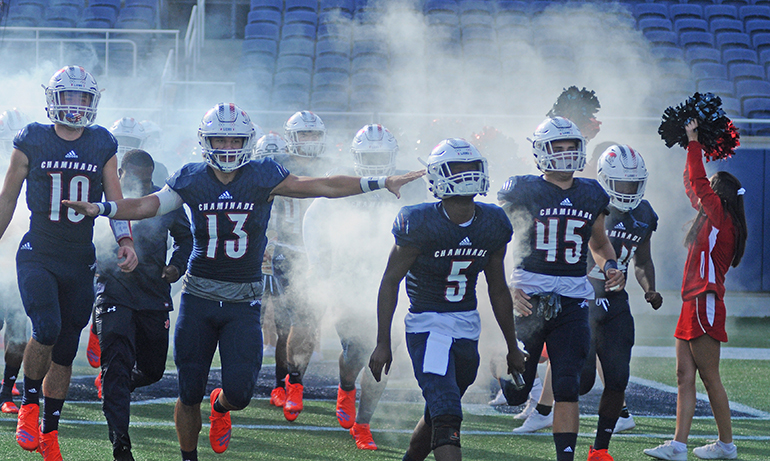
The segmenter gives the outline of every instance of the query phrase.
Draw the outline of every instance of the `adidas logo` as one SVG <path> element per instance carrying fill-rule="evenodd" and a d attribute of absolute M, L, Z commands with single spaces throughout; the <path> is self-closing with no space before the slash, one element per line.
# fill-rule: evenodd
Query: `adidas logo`
<path fill-rule="evenodd" d="M 60 411 L 56 410 L 58 411 L 53 412 L 53 414 L 51 415 L 56 416 L 60 416 Z"/>
<path fill-rule="evenodd" d="M 229 192 L 230 191 L 225 191 L 219 196 L 219 200 L 232 200 L 233 198 Z"/>
<path fill-rule="evenodd" d="M 38 392 L 36 388 L 30 388 L 26 391 L 29 392 L 31 394 L 37 394 L 37 392 Z"/>
<path fill-rule="evenodd" d="M 458 244 L 461 246 L 471 246 L 472 244 L 468 237 L 467 236 Z"/>
<path fill-rule="evenodd" d="M 65 156 L 65 158 L 70 159 L 74 159 L 78 158 L 78 156 L 74 150 L 70 150 Z"/>
<path fill-rule="evenodd" d="M 573 451 L 572 447 L 568 447 L 566 448 L 565 448 L 563 452 L 566 453 L 572 453 Z"/>
<path fill-rule="evenodd" d="M 30 242 L 26 242 L 25 244 L 20 247 L 20 250 L 33 250 L 33 249 Z"/>
<path fill-rule="evenodd" d="M 560 206 L 573 206 L 573 205 L 569 199 L 570 198 L 565 198 L 560 204 Z"/>
<path fill-rule="evenodd" d="M 621 222 L 618 223 L 618 224 L 614 226 L 614 229 L 625 230 L 625 227 L 623 223 Z"/>

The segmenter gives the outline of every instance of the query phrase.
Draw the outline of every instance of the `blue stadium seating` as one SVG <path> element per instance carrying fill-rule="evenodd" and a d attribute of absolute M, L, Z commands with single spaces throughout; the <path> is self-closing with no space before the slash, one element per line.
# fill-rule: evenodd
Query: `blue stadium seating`
<path fill-rule="evenodd" d="M 127 6 L 122 8 L 118 16 L 115 26 L 116 28 L 129 29 L 150 29 L 155 28 L 155 21 L 156 15 L 151 9 L 139 6 Z"/>
<path fill-rule="evenodd" d="M 271 9 L 257 9 L 249 12 L 247 16 L 247 20 L 249 24 L 260 23 L 270 23 L 275 25 L 280 26 L 282 22 L 282 15 L 280 11 L 275 11 Z"/>
<path fill-rule="evenodd" d="M 323 24 L 319 25 L 317 32 L 318 41 L 327 40 L 333 40 L 347 42 L 349 43 L 351 39 L 351 33 L 352 31 L 350 25 L 346 23 L 341 23 L 337 24 Z"/>
<path fill-rule="evenodd" d="M 756 51 L 752 49 L 731 49 L 723 51 L 723 55 L 722 62 L 726 65 L 742 62 L 745 63 L 759 64 L 758 55 Z"/>
<path fill-rule="evenodd" d="M 766 78 L 766 73 L 763 66 L 756 64 L 738 63 L 736 64 L 731 64 L 728 68 L 728 75 L 730 79 L 737 83 L 739 80 L 752 79 L 762 80 Z"/>
<path fill-rule="evenodd" d="M 259 38 L 277 41 L 280 36 L 279 28 L 276 24 L 270 23 L 251 23 L 246 25 L 245 30 L 245 39 Z"/>
<path fill-rule="evenodd" d="M 472 12 L 475 12 L 491 14 L 495 12 L 495 10 L 493 2 L 486 1 L 482 0 L 461 0 L 459 3 L 459 9 L 460 13 L 465 14 Z"/>
<path fill-rule="evenodd" d="M 118 14 L 116 10 L 109 6 L 90 6 L 89 8 L 85 9 L 82 15 L 78 27 L 94 28 L 113 28 L 116 21 Z"/>
<path fill-rule="evenodd" d="M 299 55 L 313 57 L 314 55 L 315 41 L 308 39 L 295 37 L 290 39 L 281 40 L 279 44 L 279 55 Z"/>
<path fill-rule="evenodd" d="M 676 61 L 680 62 L 684 61 L 684 51 L 681 47 L 662 45 L 653 46 L 651 50 L 657 61 Z"/>
<path fill-rule="evenodd" d="M 691 31 L 709 31 L 709 26 L 708 22 L 702 19 L 696 19 L 686 18 L 675 21 L 674 26 L 674 30 L 678 33 L 686 32 Z"/>
<path fill-rule="evenodd" d="M 669 31 L 673 30 L 673 26 L 671 20 L 665 18 L 655 17 L 646 17 L 648 18 L 643 18 L 638 21 L 638 29 L 644 32 L 655 30 L 665 30 Z"/>
<path fill-rule="evenodd" d="M 495 30 L 489 27 L 484 27 L 474 26 L 472 27 L 463 27 L 461 30 L 461 38 L 464 43 L 468 41 L 478 40 L 489 41 L 496 41 L 496 35 Z"/>
<path fill-rule="evenodd" d="M 319 88 L 334 89 L 340 91 L 347 91 L 350 81 L 349 75 L 347 71 L 343 72 L 339 71 L 324 71 L 316 72 L 313 77 L 313 89 Z"/>
<path fill-rule="evenodd" d="M 722 63 L 722 53 L 718 50 L 714 48 L 699 47 L 695 47 L 685 50 L 685 59 L 692 64 L 698 62 L 707 62 Z"/>
<path fill-rule="evenodd" d="M 310 99 L 310 91 L 304 88 L 288 85 L 282 85 L 276 86 L 275 82 L 271 100 L 271 105 L 277 109 L 290 110 L 295 110 L 299 107 L 308 107 Z"/>
<path fill-rule="evenodd" d="M 345 41 L 330 39 L 319 39 L 316 43 L 316 56 L 321 57 L 327 54 L 332 54 L 342 56 L 349 60 L 350 52 L 350 40 Z"/>
<path fill-rule="evenodd" d="M 498 10 L 497 14 L 510 14 L 510 13 L 527 15 L 529 10 L 527 2 L 519 0 L 498 0 L 497 6 Z"/>
<path fill-rule="evenodd" d="M 242 45 L 243 53 L 247 55 L 261 55 L 270 58 L 274 61 L 278 52 L 278 42 L 270 39 L 245 39 Z"/>
<path fill-rule="evenodd" d="M 715 35 L 715 46 L 723 50 L 731 48 L 751 48 L 751 40 L 748 34 L 737 32 L 722 32 Z"/>
<path fill-rule="evenodd" d="M 121 7 L 121 0 L 90 0 L 88 3 L 88 8 L 101 7 L 109 7 L 114 9 L 117 15 Z"/>
<path fill-rule="evenodd" d="M 354 12 L 355 8 L 355 0 L 320 0 L 320 5 L 319 12 L 340 10 L 349 13 L 351 18 Z"/>
<path fill-rule="evenodd" d="M 25 27 L 36 27 L 43 16 L 43 8 L 36 5 L 24 4 L 13 4 L 9 7 L 6 25 L 8 26 Z"/>
<path fill-rule="evenodd" d="M 44 19 L 41 25 L 47 27 L 59 27 L 72 28 L 76 27 L 80 14 L 80 12 L 78 8 L 70 6 L 49 6 L 45 11 Z"/>
<path fill-rule="evenodd" d="M 693 75 L 696 79 L 707 78 L 716 78 L 727 79 L 728 74 L 726 65 L 720 63 L 704 62 L 691 64 L 691 70 Z"/>
<path fill-rule="evenodd" d="M 443 11 L 437 11 L 425 15 L 425 19 L 427 24 L 434 25 L 448 25 L 454 27 L 458 26 L 460 22 L 459 15 L 453 12 Z"/>
<path fill-rule="evenodd" d="M 770 98 L 770 82 L 759 80 L 743 80 L 735 83 L 735 90 L 736 96 L 743 100 L 749 98 L 761 97 Z"/>
<path fill-rule="evenodd" d="M 682 19 L 686 18 L 701 19 L 703 18 L 703 9 L 701 5 L 689 3 L 676 3 L 669 6 L 669 13 L 672 20 Z"/>
<path fill-rule="evenodd" d="M 693 31 L 691 32 L 684 32 L 679 35 L 679 43 L 686 49 L 699 46 L 704 47 L 714 47 L 714 36 L 709 32 L 697 32 Z"/>
<path fill-rule="evenodd" d="M 677 46 L 680 44 L 679 37 L 676 33 L 672 31 L 653 30 L 644 33 L 644 36 L 654 45 L 670 45 Z"/>
<path fill-rule="evenodd" d="M 732 97 L 735 92 L 735 88 L 733 82 L 725 78 L 703 78 L 697 80 L 697 92 L 711 92 L 721 96 L 727 96 Z"/>
<path fill-rule="evenodd" d="M 306 38 L 316 41 L 316 27 L 306 23 L 290 23 L 288 24 L 284 24 L 281 30 L 281 38 L 285 39 L 297 37 Z"/>
<path fill-rule="evenodd" d="M 495 16 L 495 27 L 498 29 L 506 27 L 523 27 L 530 28 L 530 21 L 529 17 L 525 15 L 513 14 L 499 14 Z"/>
<path fill-rule="evenodd" d="M 276 11 L 280 13 L 283 11 L 283 0 L 251 0 L 250 4 L 251 8 L 250 7 L 251 11 L 262 10 L 269 10 Z"/>
<path fill-rule="evenodd" d="M 723 110 L 731 117 L 736 117 L 741 115 L 742 111 L 741 102 L 736 98 L 724 96 L 725 97 L 721 97 Z"/>
<path fill-rule="evenodd" d="M 770 48 L 770 31 L 765 33 L 758 33 L 752 36 L 752 45 L 754 49 L 761 53 L 764 50 Z"/>
<path fill-rule="evenodd" d="M 288 11 L 284 13 L 284 24 L 303 23 L 311 25 L 315 27 L 318 23 L 318 16 L 316 13 L 304 10 L 298 9 L 292 11 Z"/>
<path fill-rule="evenodd" d="M 494 22 L 494 18 L 492 15 L 485 13 L 465 13 L 460 16 L 460 22 L 463 27 L 470 26 L 476 26 L 491 27 Z"/>
<path fill-rule="evenodd" d="M 276 72 L 287 71 L 294 71 L 302 73 L 310 73 L 311 69 L 313 69 L 313 58 L 307 56 L 293 55 L 285 55 L 278 57 L 276 63 Z"/>
<path fill-rule="evenodd" d="M 709 29 L 712 33 L 716 34 L 722 32 L 744 32 L 743 22 L 739 20 L 735 19 L 718 18 L 711 21 L 709 25 Z"/>
<path fill-rule="evenodd" d="M 770 7 L 766 6 L 758 5 L 748 5 L 740 8 L 739 13 L 739 20 L 746 21 L 754 19 L 766 19 L 770 20 Z"/>
<path fill-rule="evenodd" d="M 770 119 L 770 98 L 748 98 L 742 101 L 742 108 L 744 116 L 751 118 L 755 118 Z"/>
<path fill-rule="evenodd" d="M 350 69 L 350 58 L 336 54 L 326 54 L 315 57 L 315 71 L 317 72 L 325 70 L 338 71 L 348 73 Z"/>
<path fill-rule="evenodd" d="M 348 101 L 349 96 L 347 91 L 342 91 L 319 89 L 321 90 L 314 90 L 311 96 L 311 109 L 315 111 L 345 111 L 349 110 Z"/>
<path fill-rule="evenodd" d="M 309 91 L 312 78 L 309 68 L 304 71 L 293 68 L 292 69 L 280 70 L 276 70 L 273 77 L 274 87 L 289 86 L 295 88 L 302 88 Z"/>
<path fill-rule="evenodd" d="M 309 11 L 317 14 L 318 10 L 318 0 L 285 0 L 285 10 L 288 12 L 299 10 Z"/>
<path fill-rule="evenodd" d="M 124 8 L 127 7 L 143 7 L 148 8 L 154 11 L 158 10 L 158 0 L 125 0 Z"/>
<path fill-rule="evenodd" d="M 455 1 L 447 0 L 426 0 L 424 5 L 423 10 L 426 15 L 430 15 L 439 12 L 451 12 L 455 14 L 459 13 L 459 5 Z"/>
<path fill-rule="evenodd" d="M 667 5 L 659 3 L 637 3 L 634 8 L 634 16 L 639 20 L 645 18 L 652 18 L 656 17 L 665 19 L 669 19 L 669 13 Z"/>
<path fill-rule="evenodd" d="M 86 5 L 84 0 L 51 0 L 50 7 L 57 7 L 62 6 L 76 8 L 79 13 L 84 9 Z"/>
<path fill-rule="evenodd" d="M 738 19 L 738 15 L 737 8 L 732 5 L 720 4 L 704 6 L 704 18 L 709 21 L 718 18 Z"/>

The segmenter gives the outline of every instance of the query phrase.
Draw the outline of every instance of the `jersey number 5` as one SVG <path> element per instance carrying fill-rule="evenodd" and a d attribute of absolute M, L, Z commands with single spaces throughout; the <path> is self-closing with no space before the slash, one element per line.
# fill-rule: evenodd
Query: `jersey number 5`
<path fill-rule="evenodd" d="M 225 255 L 232 259 L 237 259 L 242 257 L 246 253 L 248 241 L 248 235 L 243 228 L 249 214 L 243 213 L 227 213 L 226 215 L 234 225 L 232 233 L 236 235 L 237 239 L 223 240 Z M 218 228 L 218 220 L 216 214 L 206 214 L 207 226 L 209 237 L 207 248 L 207 257 L 212 259 L 216 257 L 217 249 L 219 243 Z"/>
<path fill-rule="evenodd" d="M 49 219 L 54 222 L 59 222 L 61 218 L 61 200 L 63 200 L 62 179 L 62 173 L 58 172 L 54 173 L 49 173 L 51 180 L 51 198 Z M 75 201 L 88 201 L 90 185 L 89 177 L 78 175 L 70 179 L 68 200 Z M 84 219 L 85 215 L 79 214 L 73 208 L 68 208 L 66 216 L 70 222 L 77 223 Z"/>
<path fill-rule="evenodd" d="M 569 264 L 574 264 L 580 261 L 582 248 L 583 238 L 577 231 L 585 225 L 585 221 L 573 219 L 566 219 L 566 229 L 563 237 L 560 240 L 558 235 L 559 227 L 559 218 L 550 218 L 545 222 L 536 221 L 536 249 L 546 251 L 546 262 L 556 262 L 560 241 L 564 241 L 564 261 Z"/>
<path fill-rule="evenodd" d="M 472 263 L 472 261 L 452 261 L 451 271 L 447 278 L 447 283 L 445 291 L 445 299 L 450 302 L 459 302 L 463 300 L 466 292 L 467 279 L 466 275 L 461 272 L 467 269 Z"/>

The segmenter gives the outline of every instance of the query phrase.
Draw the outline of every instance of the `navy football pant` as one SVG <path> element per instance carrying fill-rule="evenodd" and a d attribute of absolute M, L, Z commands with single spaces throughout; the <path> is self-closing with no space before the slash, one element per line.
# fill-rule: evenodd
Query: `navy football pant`
<path fill-rule="evenodd" d="M 624 290 L 622 293 L 614 294 L 606 298 L 599 298 L 594 301 L 590 301 L 590 312 L 591 346 L 581 375 L 580 388 L 580 396 L 588 393 L 594 385 L 596 374 L 596 360 L 597 354 L 601 362 L 605 380 L 604 387 L 611 391 L 624 392 L 629 381 L 631 352 L 634 342 L 635 328 L 628 301 L 628 295 Z"/>
<path fill-rule="evenodd" d="M 530 316 L 515 318 L 517 338 L 523 342 L 530 357 L 526 362 L 526 369 L 524 374 L 525 384 L 524 388 L 518 391 L 509 388 L 505 390 L 507 400 L 510 405 L 519 405 L 527 400 L 536 374 L 539 355 L 545 342 L 552 368 L 552 384 L 555 402 L 578 402 L 579 380 L 588 351 L 590 342 L 590 333 L 588 320 L 589 314 L 586 300 L 561 296 L 562 311 L 555 317 L 548 321 L 537 313 L 537 296 L 532 296 L 531 301 L 535 308 Z"/>
<path fill-rule="evenodd" d="M 57 364 L 66 367 L 71 365 L 77 352 L 80 334 L 89 321 L 94 300 L 94 269 L 81 258 L 60 260 L 36 254 L 29 250 L 20 250 L 17 254 L 17 276 L 20 293 L 25 310 L 32 323 L 32 337 L 42 345 L 53 346 L 52 361 Z"/>
<path fill-rule="evenodd" d="M 250 402 L 262 360 L 262 334 L 260 320 L 261 305 L 259 301 L 233 303 L 208 300 L 186 293 L 182 293 L 179 312 L 175 328 L 174 345 L 174 357 L 178 372 L 180 401 L 185 405 L 192 406 L 200 403 L 205 395 L 209 371 L 214 354 L 218 345 L 221 364 L 222 387 L 229 403 L 239 409 L 245 408 Z"/>
<path fill-rule="evenodd" d="M 130 415 L 130 393 L 136 388 L 155 383 L 163 377 L 168 350 L 169 336 L 169 315 L 167 311 L 145 310 L 136 310 L 123 306 L 109 304 L 95 305 L 95 322 L 96 332 L 100 339 L 103 400 L 103 412 L 108 424 L 110 439 L 114 447 L 131 446 L 128 434 Z"/>

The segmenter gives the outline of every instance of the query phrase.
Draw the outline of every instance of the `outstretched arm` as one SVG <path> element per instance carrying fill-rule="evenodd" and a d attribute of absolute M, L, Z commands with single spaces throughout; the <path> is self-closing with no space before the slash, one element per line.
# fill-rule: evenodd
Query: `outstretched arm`
<path fill-rule="evenodd" d="M 271 191 L 271 200 L 276 195 L 298 198 L 326 197 L 336 198 L 359 194 L 363 193 L 360 177 L 338 175 L 327 177 L 312 177 L 298 176 L 290 174 Z M 426 172 L 422 170 L 408 173 L 401 175 L 389 176 L 385 179 L 384 186 L 392 193 L 400 198 L 400 188 L 405 184 L 423 176 Z"/>
<path fill-rule="evenodd" d="M 370 358 L 369 367 L 376 381 L 380 382 L 382 372 L 388 373 L 392 362 L 391 333 L 392 320 L 397 306 L 398 293 L 400 283 L 416 259 L 420 252 L 419 248 L 395 245 L 391 251 L 385 272 L 382 279 L 378 294 L 377 305 L 377 344 Z"/>

